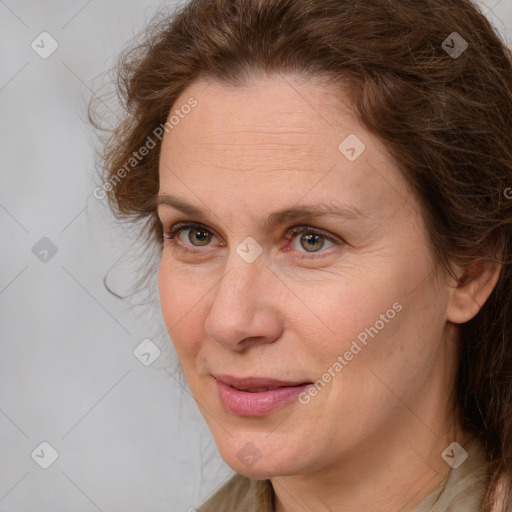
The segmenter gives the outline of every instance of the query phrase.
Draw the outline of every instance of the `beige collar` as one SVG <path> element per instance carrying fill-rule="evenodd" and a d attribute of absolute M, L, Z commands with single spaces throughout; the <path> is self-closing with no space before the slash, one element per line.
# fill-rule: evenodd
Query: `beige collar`
<path fill-rule="evenodd" d="M 412 512 L 478 512 L 482 510 L 483 499 L 489 483 L 488 468 L 487 469 L 488 460 L 484 448 L 478 439 L 474 439 L 468 449 L 468 458 L 456 469 L 452 469 L 439 485 L 416 505 Z"/>

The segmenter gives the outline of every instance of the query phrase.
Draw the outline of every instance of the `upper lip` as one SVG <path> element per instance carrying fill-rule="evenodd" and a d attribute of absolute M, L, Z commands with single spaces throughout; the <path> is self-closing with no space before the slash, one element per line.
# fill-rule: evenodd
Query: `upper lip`
<path fill-rule="evenodd" d="M 290 387 L 311 383 L 305 380 L 287 381 L 263 377 L 237 377 L 221 374 L 217 374 L 212 376 L 217 380 L 241 390 L 256 388 L 265 388 L 274 389 L 280 387 Z"/>

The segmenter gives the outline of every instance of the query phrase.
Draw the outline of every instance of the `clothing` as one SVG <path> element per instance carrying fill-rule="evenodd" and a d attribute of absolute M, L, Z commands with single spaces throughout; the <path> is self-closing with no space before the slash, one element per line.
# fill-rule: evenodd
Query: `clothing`
<path fill-rule="evenodd" d="M 476 438 L 467 449 L 468 457 L 457 469 L 452 469 L 440 484 L 414 507 L 411 512 L 482 512 L 483 500 L 489 481 L 486 467 L 488 460 L 482 444 Z M 252 480 L 242 475 L 237 473 L 202 505 L 198 508 L 198 512 L 274 512 L 273 503 L 273 490 L 269 480 Z M 408 512 L 405 507 L 402 512 Z"/>
<path fill-rule="evenodd" d="M 452 469 L 441 483 L 415 506 L 412 512 L 480 512 L 483 508 L 483 498 L 490 481 L 487 471 L 488 459 L 482 444 L 476 438 L 468 449 L 468 458 L 456 469 Z"/>

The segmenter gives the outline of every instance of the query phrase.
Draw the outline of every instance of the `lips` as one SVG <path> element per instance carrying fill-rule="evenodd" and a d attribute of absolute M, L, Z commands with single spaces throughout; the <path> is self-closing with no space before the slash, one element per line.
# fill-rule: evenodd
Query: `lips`
<path fill-rule="evenodd" d="M 258 392 L 272 390 L 282 387 L 294 387 L 312 383 L 308 381 L 286 381 L 275 379 L 259 377 L 255 377 L 239 378 L 227 375 L 214 375 L 214 378 L 219 381 L 241 391 L 252 392 Z"/>
<path fill-rule="evenodd" d="M 266 415 L 287 403 L 292 401 L 313 383 L 302 381 L 285 381 L 277 379 L 254 377 L 240 378 L 227 375 L 214 375 L 216 382 L 220 400 L 227 412 L 239 416 L 246 416 L 250 417 Z"/>

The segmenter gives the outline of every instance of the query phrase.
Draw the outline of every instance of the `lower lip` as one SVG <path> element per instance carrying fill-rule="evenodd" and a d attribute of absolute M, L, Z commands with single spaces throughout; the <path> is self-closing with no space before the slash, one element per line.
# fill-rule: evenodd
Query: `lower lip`
<path fill-rule="evenodd" d="M 216 382 L 221 402 L 226 410 L 232 414 L 239 416 L 248 416 L 252 417 L 265 415 L 270 413 L 285 404 L 294 400 L 312 384 L 307 384 L 291 387 L 282 387 L 266 391 L 252 393 L 238 390 L 224 383 L 217 380 Z"/>

